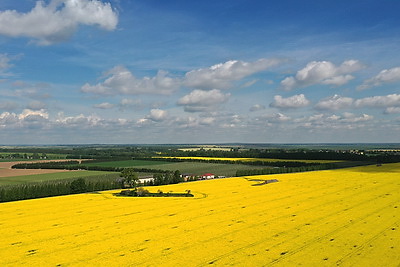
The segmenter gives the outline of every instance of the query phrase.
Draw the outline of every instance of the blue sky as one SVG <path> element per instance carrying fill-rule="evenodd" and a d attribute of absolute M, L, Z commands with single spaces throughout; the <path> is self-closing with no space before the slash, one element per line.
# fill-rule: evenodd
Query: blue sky
<path fill-rule="evenodd" d="M 400 32 L 399 1 L 350 0 L 346 1 L 271 1 L 241 0 L 199 1 L 45 0 L 1 0 L 0 6 L 0 144 L 161 143 L 210 143 L 233 142 L 269 143 L 368 142 L 400 142 Z"/>

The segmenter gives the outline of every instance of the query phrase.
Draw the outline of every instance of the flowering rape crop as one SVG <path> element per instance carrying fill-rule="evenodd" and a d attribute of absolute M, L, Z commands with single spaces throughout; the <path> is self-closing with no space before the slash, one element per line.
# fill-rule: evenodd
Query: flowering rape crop
<path fill-rule="evenodd" d="M 180 192 L 190 189 L 195 198 L 159 197 L 151 198 L 119 197 L 112 195 L 113 191 L 56 197 L 5 203 L 0 204 L 0 266 L 177 266 L 229 265 L 242 266 L 334 266 L 400 266 L 400 164 L 388 164 L 381 166 L 373 166 L 344 169 L 262 176 L 242 177 L 210 180 L 147 188 L 154 193 L 158 190 Z M 272 183 L 262 183 L 265 179 L 279 181 Z"/>

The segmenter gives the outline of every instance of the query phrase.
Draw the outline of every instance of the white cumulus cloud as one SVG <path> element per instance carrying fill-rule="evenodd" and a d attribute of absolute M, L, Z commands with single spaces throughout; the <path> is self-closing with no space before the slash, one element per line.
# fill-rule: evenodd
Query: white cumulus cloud
<path fill-rule="evenodd" d="M 387 114 L 399 114 L 400 112 L 400 107 L 390 107 L 386 108 L 386 109 L 384 113 Z"/>
<path fill-rule="evenodd" d="M 147 115 L 145 119 L 148 119 L 156 122 L 160 122 L 166 120 L 168 117 L 168 112 L 164 110 L 158 109 L 151 109 L 150 112 L 151 113 Z"/>
<path fill-rule="evenodd" d="M 368 97 L 356 100 L 354 103 L 356 107 L 399 107 L 400 105 L 400 94 L 389 94 L 391 95 L 381 96 L 376 96 Z"/>
<path fill-rule="evenodd" d="M 49 115 L 47 111 L 43 109 L 39 110 L 24 109 L 20 114 L 13 113 L 7 112 L 3 112 L 0 116 L 0 128 L 11 127 L 22 127 L 33 128 L 44 127 L 48 126 L 49 122 Z"/>
<path fill-rule="evenodd" d="M 161 94 L 165 95 L 170 94 L 178 88 L 179 88 L 179 80 L 166 76 L 169 74 L 164 71 L 159 71 L 155 77 L 145 77 L 141 79 L 136 78 L 128 69 L 123 66 L 116 66 L 104 74 L 104 81 L 95 85 L 91 85 L 87 83 L 81 87 L 81 92 L 90 93 L 101 95 L 115 95 L 119 94 L 124 95 L 147 94 Z"/>
<path fill-rule="evenodd" d="M 263 119 L 264 119 L 271 123 L 278 123 L 290 121 L 291 119 L 290 117 L 284 114 L 280 113 L 275 113 L 273 114 L 265 115 L 260 118 Z"/>
<path fill-rule="evenodd" d="M 37 1 L 33 9 L 25 13 L 21 13 L 14 10 L 8 10 L 0 12 L 0 34 L 12 37 L 26 37 L 35 39 L 40 45 L 48 45 L 67 40 L 77 29 L 81 25 L 97 26 L 106 30 L 114 30 L 118 23 L 118 16 L 109 3 L 104 3 L 99 0 L 52 0 L 47 4 L 43 1 Z"/>
<path fill-rule="evenodd" d="M 193 88 L 206 89 L 226 89 L 232 86 L 232 82 L 240 80 L 255 73 L 265 70 L 284 61 L 280 59 L 261 59 L 254 62 L 247 62 L 236 60 L 231 60 L 224 63 L 217 64 L 212 66 L 208 68 L 204 68 L 190 71 L 186 73 L 184 80 L 184 84 L 189 87 Z"/>
<path fill-rule="evenodd" d="M 18 115 L 14 113 L 6 112 L 4 112 L 0 114 L 0 127 L 2 128 L 15 124 L 19 121 Z"/>
<path fill-rule="evenodd" d="M 274 102 L 270 103 L 270 107 L 273 107 L 282 109 L 286 109 L 299 108 L 308 106 L 311 102 L 303 95 L 305 94 L 298 94 L 300 95 L 296 95 L 286 98 L 281 97 L 283 96 L 278 95 L 274 96 Z"/>
<path fill-rule="evenodd" d="M 379 86 L 383 84 L 388 83 L 400 82 L 400 67 L 396 67 L 389 69 L 385 69 L 375 76 L 363 82 L 364 83 L 356 88 L 359 90 L 364 90 L 373 87 Z"/>
<path fill-rule="evenodd" d="M 49 115 L 44 109 L 38 110 L 24 109 L 21 114 L 17 115 L 20 120 L 34 120 L 42 118 L 43 119 L 49 119 Z"/>
<path fill-rule="evenodd" d="M 339 95 L 336 94 L 336 95 L 320 100 L 315 106 L 316 109 L 323 110 L 338 110 L 347 108 L 351 107 L 354 101 L 352 98 L 347 97 L 343 97 Z"/>
<path fill-rule="evenodd" d="M 210 126 L 215 124 L 216 118 L 214 117 L 209 117 L 199 118 L 191 116 L 187 117 L 179 117 L 175 118 L 174 123 L 178 128 L 195 128 L 205 126 Z"/>
<path fill-rule="evenodd" d="M 55 122 L 58 125 L 66 127 L 75 127 L 84 128 L 88 127 L 99 126 L 101 123 L 102 119 L 97 116 L 93 115 L 86 116 L 82 114 L 75 116 L 65 116 L 62 112 L 57 115 Z"/>
<path fill-rule="evenodd" d="M 368 121 L 372 120 L 374 118 L 372 115 L 364 114 L 360 115 L 362 116 L 358 116 L 352 113 L 345 112 L 340 119 L 342 122 L 353 123 Z"/>
<path fill-rule="evenodd" d="M 345 84 L 349 81 L 355 78 L 351 75 L 347 74 L 348 75 L 341 75 L 330 78 L 324 79 L 326 80 L 321 81 L 322 84 L 333 85 L 340 86 Z"/>
<path fill-rule="evenodd" d="M 354 78 L 350 73 L 357 71 L 363 68 L 363 65 L 359 61 L 355 60 L 348 60 L 337 66 L 329 61 L 314 61 L 310 62 L 302 69 L 297 72 L 295 76 L 288 77 L 281 81 L 281 86 L 283 90 L 289 91 L 298 88 L 305 87 L 317 84 L 323 84 L 334 85 L 339 86 L 345 84 L 349 81 Z"/>
<path fill-rule="evenodd" d="M 189 94 L 184 96 L 178 100 L 177 104 L 183 106 L 185 111 L 190 112 L 200 112 L 213 110 L 220 104 L 226 102 L 229 98 L 231 94 L 223 94 L 219 89 L 214 89 L 209 91 L 201 90 L 196 89 Z"/>
<path fill-rule="evenodd" d="M 325 114 L 316 114 L 306 118 L 296 120 L 297 123 L 299 123 L 299 127 L 303 128 L 314 129 L 342 129 L 349 130 L 358 128 L 362 128 L 373 123 L 374 116 L 366 114 L 357 115 L 349 112 L 345 112 L 341 115 L 334 114 L 329 116 Z"/>

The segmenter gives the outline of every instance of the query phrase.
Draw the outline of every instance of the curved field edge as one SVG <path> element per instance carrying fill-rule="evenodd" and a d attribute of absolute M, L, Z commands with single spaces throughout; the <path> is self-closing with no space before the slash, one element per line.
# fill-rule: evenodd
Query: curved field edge
<path fill-rule="evenodd" d="M 6 203 L 0 204 L 1 221 L 0 264 L 4 266 L 82 265 L 141 266 L 152 266 L 184 264 L 188 266 L 219 265 L 260 266 L 295 266 L 299 265 L 314 266 L 398 266 L 400 262 L 400 201 L 398 194 L 400 187 L 400 164 L 388 164 L 380 167 L 372 166 L 344 169 L 252 177 L 241 177 L 201 181 L 156 187 L 149 187 L 150 192 L 158 190 L 180 192 L 190 189 L 196 198 L 146 198 L 116 197 L 109 191 Z M 257 186 L 254 180 L 277 179 L 278 182 Z"/>

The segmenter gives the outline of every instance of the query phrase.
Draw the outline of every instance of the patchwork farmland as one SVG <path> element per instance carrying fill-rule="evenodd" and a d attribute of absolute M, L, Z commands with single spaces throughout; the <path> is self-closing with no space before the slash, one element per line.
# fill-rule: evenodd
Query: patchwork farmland
<path fill-rule="evenodd" d="M 114 172 L 90 171 L 74 171 L 50 170 L 38 170 L 39 172 L 35 173 L 36 170 L 24 170 L 14 169 L 12 170 L 0 170 L 0 182 L 0 187 L 6 185 L 15 185 L 31 183 L 50 182 L 52 181 L 56 182 L 62 180 L 71 180 L 81 178 L 89 179 L 105 177 L 110 176 L 119 177 L 119 174 Z M 2 175 L 8 175 L 9 176 L 1 176 Z M 9 175 L 12 174 L 12 176 Z"/>
<path fill-rule="evenodd" d="M 315 266 L 398 266 L 400 262 L 400 164 L 388 164 L 381 166 L 373 166 L 303 173 L 245 177 L 211 180 L 148 188 L 150 191 L 183 192 L 188 189 L 195 194 L 195 198 L 139 198 L 114 196 L 112 191 L 4 203 L 0 204 L 1 221 L 0 262 L 1 266 L 62 266 L 89 265 L 130 266 L 142 265 L 149 266 L 172 265 L 200 266 L 207 265 L 272 266 L 292 266 L 296 265 Z M 277 179 L 275 183 L 266 184 L 261 181 Z"/>
<path fill-rule="evenodd" d="M 43 169 L 15 169 L 11 168 L 13 164 L 21 163 L 19 162 L 0 162 L 0 186 L 7 185 L 13 185 L 30 183 L 35 182 L 39 182 L 54 181 L 66 179 L 84 178 L 89 178 L 107 175 L 112 174 L 112 172 L 88 171 L 71 171 L 65 170 Z"/>
<path fill-rule="evenodd" d="M 140 168 L 159 169 L 163 170 L 170 171 L 180 170 L 181 173 L 187 173 L 200 175 L 206 172 L 214 173 L 218 175 L 231 176 L 235 176 L 236 171 L 240 170 L 253 169 L 262 169 L 262 166 L 249 166 L 237 164 L 212 163 L 202 162 L 172 162 L 162 161 L 140 160 L 126 160 L 122 161 L 112 161 L 106 162 L 88 163 L 84 163 L 84 165 L 89 166 L 112 167 L 124 167 Z"/>

